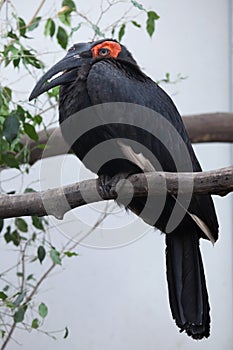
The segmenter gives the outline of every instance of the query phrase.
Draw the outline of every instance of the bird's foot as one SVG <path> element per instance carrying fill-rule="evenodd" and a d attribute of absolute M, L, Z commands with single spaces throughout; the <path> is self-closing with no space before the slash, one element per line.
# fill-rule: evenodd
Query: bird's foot
<path fill-rule="evenodd" d="M 117 174 L 112 177 L 111 177 L 108 175 L 103 174 L 99 175 L 99 177 L 97 181 L 98 183 L 98 190 L 100 194 L 103 199 L 116 199 L 118 196 L 116 189 L 119 181 L 127 179 L 127 177 L 131 174 L 127 173 L 119 173 L 121 174 Z"/>

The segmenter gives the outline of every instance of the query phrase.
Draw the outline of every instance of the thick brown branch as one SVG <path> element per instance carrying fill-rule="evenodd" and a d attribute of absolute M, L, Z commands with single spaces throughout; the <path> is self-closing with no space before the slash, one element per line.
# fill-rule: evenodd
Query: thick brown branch
<path fill-rule="evenodd" d="M 186 128 L 190 137 L 192 143 L 209 142 L 233 142 L 233 113 L 211 113 L 209 114 L 205 114 L 184 116 L 183 119 Z"/>
<path fill-rule="evenodd" d="M 53 215 L 61 220 L 66 212 L 74 208 L 90 203 L 112 199 L 116 199 L 117 195 L 113 192 L 118 190 L 114 188 L 111 196 L 101 196 L 97 190 L 98 182 L 95 180 L 88 180 L 74 184 L 41 192 L 18 195 L 5 195 L 0 197 L 1 204 L 0 211 L 0 218 L 6 218 L 36 215 L 40 216 L 49 215 Z M 120 186 L 118 193 L 121 199 L 128 198 L 130 193 L 132 194 L 132 184 L 134 195 L 140 197 L 148 193 L 148 187 L 150 195 L 159 195 L 163 194 L 167 191 L 172 194 L 185 194 L 189 193 L 208 194 L 214 194 L 223 196 L 233 191 L 233 167 L 230 167 L 207 172 L 197 173 L 174 173 L 162 172 L 142 174 L 136 174 L 131 176 L 124 184 Z"/>
<path fill-rule="evenodd" d="M 186 128 L 189 134 L 192 143 L 209 142 L 233 142 L 233 113 L 211 113 L 209 114 L 204 114 L 188 116 L 183 116 L 183 120 Z M 43 131 L 39 133 L 39 144 L 46 144 L 50 136 L 53 135 L 53 145 L 57 145 L 54 147 L 49 147 L 44 151 L 36 147 L 36 143 L 32 141 L 25 137 L 22 141 L 24 143 L 29 142 L 29 146 L 31 150 L 30 158 L 29 163 L 32 165 L 38 160 L 42 158 L 42 153 L 44 158 L 64 154 L 67 150 L 67 146 L 63 139 L 59 128 L 52 128 L 47 130 L 47 132 Z"/>

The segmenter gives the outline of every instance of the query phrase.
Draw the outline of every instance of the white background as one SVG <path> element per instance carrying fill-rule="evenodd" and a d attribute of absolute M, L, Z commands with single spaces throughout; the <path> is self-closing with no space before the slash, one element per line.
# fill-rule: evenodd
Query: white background
<path fill-rule="evenodd" d="M 17 331 L 14 338 L 21 343 L 24 350 L 51 349 L 110 350 L 140 350 L 144 348 L 148 350 L 161 349 L 207 350 L 232 349 L 232 219 L 231 195 L 224 198 L 214 198 L 220 223 L 220 238 L 214 248 L 207 241 L 201 244 L 211 305 L 211 337 L 207 340 L 197 342 L 178 332 L 169 310 L 165 271 L 164 237 L 157 231 L 151 230 L 139 240 L 124 247 L 106 250 L 78 247 L 79 257 L 68 260 L 46 281 L 37 297 L 38 302 L 43 301 L 49 306 L 49 313 L 44 327 L 49 330 L 63 329 L 67 325 L 70 331 L 69 337 L 64 341 L 59 334 L 57 342 L 35 331 L 29 334 Z M 156 33 L 151 41 L 143 31 L 128 30 L 123 42 L 130 50 L 143 70 L 155 80 L 162 78 L 168 70 L 174 78 L 178 72 L 189 77 L 181 83 L 168 89 L 181 114 L 189 114 L 222 111 L 228 111 L 230 107 L 230 41 L 229 6 L 227 0 L 197 0 L 193 1 L 177 0 L 157 0 L 155 4 L 150 1 L 140 1 L 148 8 L 153 7 L 161 17 L 157 24 Z M 75 182 L 80 162 L 71 156 L 67 160 L 61 157 L 43 161 L 47 170 L 42 172 L 41 187 L 46 188 L 54 186 L 60 182 L 59 170 L 62 160 L 62 183 Z M 217 144 L 194 146 L 204 170 L 213 169 L 230 165 L 230 146 Z M 59 231 L 78 230 L 79 220 L 49 231 L 58 241 L 63 239 Z M 83 208 L 75 211 L 75 215 L 82 221 L 92 220 L 92 211 Z M 25 77 L 18 89 L 29 95 L 34 83 Z M 10 264 L 11 254 L 3 246 L 1 250 L 1 264 Z M 27 17 L 32 13 L 31 2 L 24 0 L 19 4 Z M 40 173 L 40 162 L 33 166 L 30 180 L 37 179 Z M 80 31 L 73 41 L 85 41 L 89 39 L 85 31 Z M 119 218 L 113 224 L 129 220 L 123 214 L 119 214 Z M 94 1 L 87 1 L 85 8 L 93 11 Z M 54 57 L 42 57 L 51 67 Z M 38 46 L 47 51 L 42 39 L 38 38 Z M 18 347 L 13 341 L 7 349 L 14 350 Z M 131 230 L 141 229 L 141 224 L 133 224 Z M 59 51 L 54 62 L 65 54 Z M 84 9 L 84 0 L 79 3 Z M 7 75 L 8 81 L 15 79 Z"/>

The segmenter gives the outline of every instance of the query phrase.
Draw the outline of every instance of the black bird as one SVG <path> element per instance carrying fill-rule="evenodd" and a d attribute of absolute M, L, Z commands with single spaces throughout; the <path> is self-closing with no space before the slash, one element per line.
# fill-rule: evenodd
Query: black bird
<path fill-rule="evenodd" d="M 172 100 L 159 86 L 143 73 L 126 47 L 112 39 L 105 39 L 94 42 L 79 43 L 72 46 L 65 57 L 51 68 L 39 81 L 30 95 L 30 100 L 60 84 L 59 119 L 64 138 L 71 144 L 71 148 L 87 167 L 98 174 L 105 191 L 111 191 L 111 184 L 120 177 L 136 173 L 161 170 L 170 172 L 201 171 L 201 167 L 195 155 L 181 118 Z M 210 310 L 203 266 L 199 245 L 199 237 L 216 241 L 218 237 L 218 224 L 212 199 L 209 195 L 192 195 L 190 200 L 184 196 L 166 194 L 164 199 L 160 196 L 133 198 L 125 205 L 145 221 L 166 233 L 166 261 L 169 298 L 172 315 L 179 328 L 195 339 L 201 339 L 210 335 Z M 177 205 L 179 221 L 167 226 Z M 94 112 L 86 107 L 97 106 Z M 97 147 L 94 156 L 87 157 Z M 97 149 L 106 142 L 108 146 Z M 188 164 L 190 160 L 191 170 Z"/>

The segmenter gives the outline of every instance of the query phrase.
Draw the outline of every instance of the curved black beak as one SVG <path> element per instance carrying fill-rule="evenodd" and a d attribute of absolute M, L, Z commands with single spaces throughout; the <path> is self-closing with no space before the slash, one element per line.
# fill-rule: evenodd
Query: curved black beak
<path fill-rule="evenodd" d="M 92 56 L 88 56 L 88 52 L 90 52 L 91 44 L 89 43 L 81 43 L 76 45 L 75 45 L 70 49 L 65 57 L 48 70 L 48 72 L 43 75 L 34 88 L 30 95 L 29 100 L 30 101 L 43 93 L 56 86 L 65 84 L 74 81 L 77 77 L 76 71 L 83 63 L 87 58 Z M 81 57 L 81 54 L 84 54 L 84 57 Z"/>

